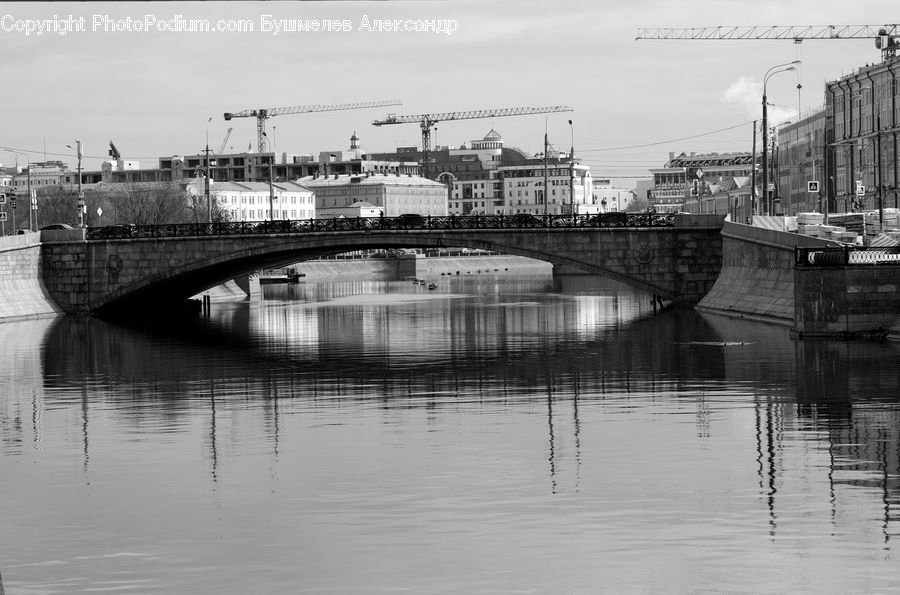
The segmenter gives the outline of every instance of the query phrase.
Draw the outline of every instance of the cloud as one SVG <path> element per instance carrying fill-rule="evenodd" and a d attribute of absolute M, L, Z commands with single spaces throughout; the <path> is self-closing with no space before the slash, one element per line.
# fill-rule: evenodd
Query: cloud
<path fill-rule="evenodd" d="M 744 106 L 748 115 L 755 119 L 762 119 L 762 83 L 751 77 L 742 76 L 729 86 L 723 97 L 726 102 L 738 104 Z M 776 125 L 795 118 L 798 113 L 796 109 L 772 105 L 770 100 L 767 111 L 767 118 L 769 125 Z"/>

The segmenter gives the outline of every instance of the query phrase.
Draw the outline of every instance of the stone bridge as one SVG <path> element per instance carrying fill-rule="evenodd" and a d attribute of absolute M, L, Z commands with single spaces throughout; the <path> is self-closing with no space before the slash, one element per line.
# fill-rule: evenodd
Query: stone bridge
<path fill-rule="evenodd" d="M 615 279 L 681 306 L 698 304 L 714 284 L 722 264 L 721 215 L 628 216 L 615 219 L 558 216 L 554 219 L 527 216 L 527 219 L 478 217 L 423 218 L 411 221 L 318 220 L 303 222 L 273 222 L 257 224 L 195 224 L 172 226 L 100 228 L 41 233 L 41 266 L 43 282 L 52 299 L 67 313 L 150 312 L 182 305 L 185 299 L 223 282 L 269 268 L 275 268 L 324 256 L 365 249 L 460 247 L 493 251 L 547 261 L 566 270 L 578 270 Z"/>

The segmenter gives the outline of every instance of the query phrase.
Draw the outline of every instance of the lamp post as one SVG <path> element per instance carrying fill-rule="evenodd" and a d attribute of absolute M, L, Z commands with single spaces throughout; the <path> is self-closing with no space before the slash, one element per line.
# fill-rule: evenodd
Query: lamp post
<path fill-rule="evenodd" d="M 568 123 L 570 127 L 571 138 L 570 157 L 570 178 L 569 182 L 570 196 L 570 210 L 574 221 L 576 213 L 575 214 L 574 191 L 574 132 L 573 121 L 570 119 Z"/>
<path fill-rule="evenodd" d="M 548 212 L 548 134 L 547 127 L 548 117 L 545 117 L 545 133 L 544 140 L 543 163 L 543 212 L 545 221 L 546 223 Z"/>
<path fill-rule="evenodd" d="M 795 65 L 800 64 L 801 60 L 796 60 L 791 62 L 774 66 L 769 69 L 764 76 L 762 102 L 762 155 L 763 167 L 762 182 L 763 196 L 766 204 L 767 214 L 771 215 L 772 206 L 768 194 L 768 174 L 767 137 L 768 133 L 767 110 L 767 99 L 766 88 L 768 79 L 775 74 L 795 70 Z"/>
<path fill-rule="evenodd" d="M 9 150 L 7 148 L 6 152 L 24 156 L 27 161 L 27 189 L 29 208 L 29 227 L 31 224 L 31 179 L 30 158 L 27 154 Z M 13 230 L 16 230 L 16 209 L 13 207 Z"/>
<path fill-rule="evenodd" d="M 85 206 L 84 195 L 82 188 L 82 145 L 80 140 L 76 138 L 76 146 L 66 145 L 69 148 L 75 148 L 77 153 L 78 199 L 77 205 L 78 207 L 78 228 L 85 228 L 84 219 Z"/>
<path fill-rule="evenodd" d="M 274 198 L 273 175 L 273 167 L 274 153 L 272 153 L 272 157 L 269 161 L 268 183 L 269 189 L 269 213 L 270 221 L 274 221 Z M 272 147 L 265 132 L 263 132 L 266 142 L 269 143 L 269 149 L 271 152 Z"/>
<path fill-rule="evenodd" d="M 205 192 L 205 196 L 207 204 L 208 214 L 208 223 L 212 224 L 212 218 L 211 199 L 210 192 L 211 188 L 210 171 L 210 151 L 208 141 L 208 125 L 211 121 L 213 117 L 209 117 L 206 128 L 206 146 L 205 150 L 206 158 L 206 169 Z"/>

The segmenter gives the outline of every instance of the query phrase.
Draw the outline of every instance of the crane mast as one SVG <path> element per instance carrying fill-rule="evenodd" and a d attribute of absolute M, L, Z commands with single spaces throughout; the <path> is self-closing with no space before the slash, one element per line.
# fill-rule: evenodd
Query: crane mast
<path fill-rule="evenodd" d="M 371 122 L 375 126 L 410 123 L 419 123 L 422 133 L 422 148 L 423 160 L 422 169 L 424 177 L 430 178 L 429 156 L 431 151 L 431 130 L 439 122 L 443 121 L 527 115 L 572 111 L 572 108 L 565 106 L 550 106 L 546 107 L 521 107 L 435 113 L 399 116 L 391 113 L 386 118 Z"/>
<path fill-rule="evenodd" d="M 233 129 L 232 127 L 229 127 L 226 132 L 225 136 L 220 146 L 218 153 L 220 155 L 222 154 L 229 139 Z"/>
<path fill-rule="evenodd" d="M 722 26 L 691 28 L 638 28 L 636 40 L 783 40 L 789 40 L 799 43 L 807 39 L 825 39 L 836 40 L 859 39 L 874 39 L 876 47 L 880 50 L 885 61 L 894 57 L 900 44 L 900 24 L 888 24 L 884 25 L 811 25 L 789 26 Z"/>
<path fill-rule="evenodd" d="M 279 115 L 348 110 L 399 105 L 403 103 L 399 100 L 383 100 L 377 101 L 326 105 L 322 104 L 273 108 L 247 109 L 237 112 L 226 112 L 223 117 L 227 121 L 239 117 L 255 117 L 257 121 L 258 152 L 262 154 L 265 150 L 266 133 L 265 128 L 265 123 L 268 118 Z"/>

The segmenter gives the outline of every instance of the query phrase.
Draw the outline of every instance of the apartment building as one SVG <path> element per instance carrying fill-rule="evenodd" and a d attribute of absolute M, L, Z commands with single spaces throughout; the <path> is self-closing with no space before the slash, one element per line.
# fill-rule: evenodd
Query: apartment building
<path fill-rule="evenodd" d="M 897 207 L 900 188 L 900 153 L 898 149 L 898 134 L 900 130 L 900 57 L 894 57 L 876 64 L 868 64 L 851 74 L 825 84 L 824 153 L 819 159 L 827 166 L 822 174 L 829 204 L 836 211 L 848 211 L 853 209 L 872 210 L 881 207 Z"/>
<path fill-rule="evenodd" d="M 447 216 L 447 188 L 441 183 L 421 177 L 411 175 L 379 174 L 371 173 L 347 175 L 335 174 L 327 176 L 310 176 L 296 180 L 297 183 L 315 192 L 316 210 L 319 218 L 346 216 L 346 210 L 360 203 L 366 203 L 381 210 L 386 217 L 393 217 L 409 213 L 414 213 L 426 216 Z"/>
<path fill-rule="evenodd" d="M 227 213 L 230 221 L 254 222 L 272 220 L 291 220 L 316 218 L 315 194 L 312 190 L 294 182 L 276 182 L 271 185 L 263 182 L 213 182 L 209 193 L 223 211 Z M 195 195 L 205 191 L 202 182 L 196 187 Z"/>

